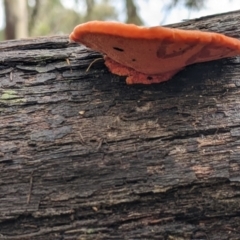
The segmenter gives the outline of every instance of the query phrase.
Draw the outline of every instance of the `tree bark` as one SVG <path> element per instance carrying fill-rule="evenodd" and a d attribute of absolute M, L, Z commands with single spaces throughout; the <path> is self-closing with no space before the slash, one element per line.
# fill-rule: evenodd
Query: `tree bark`
<path fill-rule="evenodd" d="M 18 41 L 9 41 L 0 43 L 1 58 L 0 73 L 0 220 L 0 239 L 156 239 L 240 239 L 240 195 L 240 132 L 239 103 L 240 69 L 239 58 L 226 59 L 189 66 L 166 83 L 148 86 L 126 86 L 124 78 L 110 74 L 101 61 L 94 62 L 89 71 L 85 70 L 100 54 L 77 44 L 69 44 L 67 37 L 47 37 Z M 207 17 L 172 25 L 180 28 L 219 32 L 240 39 L 240 11 Z"/>

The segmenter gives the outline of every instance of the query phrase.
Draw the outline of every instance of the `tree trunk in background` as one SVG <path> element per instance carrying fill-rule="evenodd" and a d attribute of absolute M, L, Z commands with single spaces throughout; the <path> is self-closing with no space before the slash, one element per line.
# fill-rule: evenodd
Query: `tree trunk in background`
<path fill-rule="evenodd" d="M 29 26 L 29 35 L 31 35 L 31 33 L 34 28 L 38 15 L 40 8 L 40 3 L 44 2 L 42 1 L 44 0 L 35 0 L 35 4 L 32 9 L 32 11 L 28 14 L 30 15 Z"/>
<path fill-rule="evenodd" d="M 138 14 L 137 8 L 133 0 L 126 0 L 125 5 L 126 3 L 127 14 L 127 18 L 126 23 L 132 23 L 138 25 L 142 25 L 143 23 L 141 19 Z"/>
<path fill-rule="evenodd" d="M 86 12 L 85 21 L 87 21 L 91 20 L 93 10 L 95 3 L 95 1 L 93 0 L 85 0 L 86 6 L 87 8 Z"/>
<path fill-rule="evenodd" d="M 5 12 L 6 25 L 5 30 L 5 37 L 7 40 L 10 39 L 15 39 L 24 38 L 28 37 L 28 13 L 27 0 L 4 0 Z"/>
<path fill-rule="evenodd" d="M 86 70 L 92 62 L 103 56 L 79 44 L 69 44 L 67 36 L 0 42 L 1 61 L 0 70 L 0 239 L 13 240 L 76 240 L 134 239 L 176 240 L 200 239 L 219 240 L 240 239 L 240 62 L 238 58 L 231 58 L 188 66 L 167 82 L 148 86 L 126 85 L 124 78 L 111 74 L 100 60 L 95 62 L 87 72 Z M 240 11 L 187 21 L 172 26 L 181 28 L 213 31 L 240 38 Z"/>

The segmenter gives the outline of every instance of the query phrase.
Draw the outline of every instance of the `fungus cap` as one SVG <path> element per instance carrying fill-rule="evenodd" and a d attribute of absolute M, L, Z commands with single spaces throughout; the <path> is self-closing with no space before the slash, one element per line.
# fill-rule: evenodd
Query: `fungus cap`
<path fill-rule="evenodd" d="M 210 61 L 218 59 L 240 55 L 240 40 L 225 36 L 226 35 L 210 32 L 205 32 L 194 30 L 186 30 L 162 27 L 142 27 L 131 24 L 126 24 L 115 22 L 91 21 L 76 26 L 70 36 L 71 41 L 77 42 L 104 54 L 105 64 L 112 73 L 122 76 L 127 76 L 126 80 L 127 84 L 146 84 L 157 83 L 169 80 L 174 75 L 186 66 L 195 63 Z"/>

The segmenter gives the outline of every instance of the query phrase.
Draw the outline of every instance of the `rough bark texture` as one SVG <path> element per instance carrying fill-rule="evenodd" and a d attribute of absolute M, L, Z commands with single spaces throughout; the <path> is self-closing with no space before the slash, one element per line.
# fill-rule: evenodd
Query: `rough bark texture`
<path fill-rule="evenodd" d="M 189 66 L 167 83 L 149 86 L 127 86 L 122 78 L 109 73 L 102 61 L 98 61 L 86 72 L 90 63 L 101 55 L 79 45 L 69 44 L 67 37 L 48 37 L 18 41 L 0 42 L 1 61 L 0 70 L 0 239 L 240 239 L 240 68 L 239 57 Z M 240 39 L 240 12 L 236 12 L 188 21 L 173 26 L 187 29 L 197 29 L 220 32 Z"/>

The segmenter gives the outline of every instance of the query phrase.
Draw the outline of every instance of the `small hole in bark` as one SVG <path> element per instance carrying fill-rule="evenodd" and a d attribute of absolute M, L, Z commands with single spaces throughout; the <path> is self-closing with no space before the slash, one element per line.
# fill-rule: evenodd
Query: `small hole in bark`
<path fill-rule="evenodd" d="M 137 59 L 132 59 L 133 62 L 137 61 L 135 60 Z"/>
<path fill-rule="evenodd" d="M 153 79 L 150 75 L 149 77 L 148 75 L 147 80 L 151 81 Z"/>

